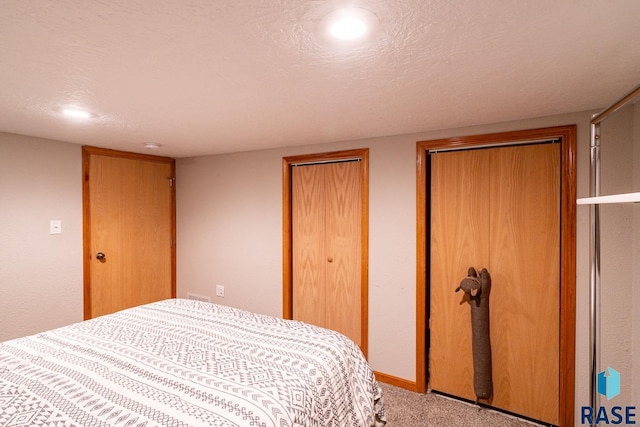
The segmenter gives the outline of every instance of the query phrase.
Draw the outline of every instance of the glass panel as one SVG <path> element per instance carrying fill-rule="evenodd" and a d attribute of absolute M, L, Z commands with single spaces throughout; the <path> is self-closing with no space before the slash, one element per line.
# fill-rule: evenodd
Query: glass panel
<path fill-rule="evenodd" d="M 640 204 L 600 205 L 601 270 L 600 319 L 600 359 L 598 388 L 600 404 L 610 409 L 615 406 L 635 406 L 640 400 L 640 227 Z M 640 105 L 630 104 L 605 120 L 601 125 L 601 194 L 605 195 L 640 191 Z M 619 391 L 617 378 L 619 374 Z"/>

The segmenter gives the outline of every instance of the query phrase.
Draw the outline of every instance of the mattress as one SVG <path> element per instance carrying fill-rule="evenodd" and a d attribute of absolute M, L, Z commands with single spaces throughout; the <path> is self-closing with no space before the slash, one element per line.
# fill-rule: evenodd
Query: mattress
<path fill-rule="evenodd" d="M 214 304 L 182 299 L 170 299 L 129 309 L 39 334 L 0 343 L 0 426 L 278 426 L 381 426 L 386 423 L 381 390 L 359 348 L 347 338 L 335 332 L 296 321 L 286 320 Z"/>

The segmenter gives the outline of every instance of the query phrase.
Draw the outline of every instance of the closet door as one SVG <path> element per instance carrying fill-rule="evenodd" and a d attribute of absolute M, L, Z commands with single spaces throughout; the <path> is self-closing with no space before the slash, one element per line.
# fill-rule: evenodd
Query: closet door
<path fill-rule="evenodd" d="M 361 331 L 361 209 L 360 162 L 350 161 L 297 166 L 292 168 L 292 234 L 293 318 L 299 320 L 341 332 L 360 345 L 362 340 Z"/>
<path fill-rule="evenodd" d="M 470 266 L 488 269 L 492 277 L 490 301 L 490 325 L 494 395 L 486 404 L 551 424 L 558 424 L 559 364 L 559 333 L 560 197 L 559 144 L 540 144 L 431 154 L 431 272 L 430 380 L 432 389 L 474 401 L 470 310 L 467 297 L 454 291 Z"/>
<path fill-rule="evenodd" d="M 559 337 L 560 219 L 560 156 L 559 144 L 542 144 L 528 146 L 493 149 L 491 183 L 490 261 L 488 269 L 492 276 L 491 304 L 490 311 L 493 377 L 495 394 L 493 406 L 549 423 L 557 425 L 559 413 Z"/>
<path fill-rule="evenodd" d="M 447 152 L 431 155 L 431 270 L 429 378 L 432 389 L 470 400 L 475 400 L 473 385 L 473 362 L 471 348 L 471 324 L 469 307 L 463 303 L 463 294 L 454 292 L 470 266 L 487 266 L 489 261 L 489 205 L 490 153 L 486 150 L 468 150 L 457 152 Z"/>
<path fill-rule="evenodd" d="M 320 326 L 325 326 L 326 299 L 325 294 L 326 267 L 325 250 L 325 170 L 324 165 L 295 166 L 292 170 L 292 212 L 293 258 L 293 319 Z"/>
<path fill-rule="evenodd" d="M 361 332 L 361 208 L 360 162 L 351 162 L 325 164 L 325 183 L 326 187 L 325 210 L 325 254 L 326 260 L 325 299 L 325 325 L 330 329 L 336 330 L 350 338 L 358 345 L 362 345 Z"/>

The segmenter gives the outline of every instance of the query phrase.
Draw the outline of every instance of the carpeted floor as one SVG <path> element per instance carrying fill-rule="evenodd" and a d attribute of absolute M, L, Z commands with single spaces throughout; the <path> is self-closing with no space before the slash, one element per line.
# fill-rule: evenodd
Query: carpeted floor
<path fill-rule="evenodd" d="M 421 426 L 438 427 L 456 427 L 460 426 L 471 427 L 535 427 L 540 425 L 523 420 L 495 411 L 445 397 L 432 393 L 420 394 L 386 384 L 381 383 L 387 418 L 387 427 L 417 427 Z"/>

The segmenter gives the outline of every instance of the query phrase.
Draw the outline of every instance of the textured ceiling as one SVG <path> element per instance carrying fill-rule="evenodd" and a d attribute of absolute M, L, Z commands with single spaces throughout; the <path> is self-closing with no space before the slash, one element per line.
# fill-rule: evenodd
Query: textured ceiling
<path fill-rule="evenodd" d="M 139 152 L 146 141 L 163 144 L 157 154 L 180 157 L 401 134 L 603 108 L 640 84 L 640 0 L 411 0 L 324 0 L 2 0 L 0 18 L 0 131 Z M 377 23 L 365 42 L 341 44 L 328 39 L 323 31 L 328 16 L 345 4 L 367 9 L 377 16 Z M 62 118 L 60 109 L 70 105 L 83 106 L 94 115 L 83 123 Z"/>

